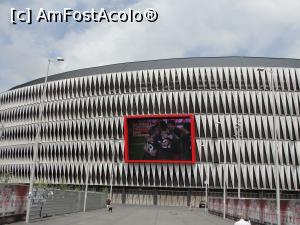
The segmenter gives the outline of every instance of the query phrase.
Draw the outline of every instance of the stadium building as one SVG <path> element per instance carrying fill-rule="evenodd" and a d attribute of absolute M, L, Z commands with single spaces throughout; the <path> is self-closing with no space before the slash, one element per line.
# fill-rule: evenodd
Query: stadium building
<path fill-rule="evenodd" d="M 88 174 L 90 186 L 96 187 L 113 185 L 114 201 L 138 204 L 184 205 L 192 199 L 199 202 L 208 181 L 209 192 L 222 192 L 224 181 L 229 194 L 234 194 L 240 188 L 244 197 L 250 194 L 259 196 L 275 193 L 276 161 L 278 156 L 280 184 L 282 193 L 294 195 L 299 193 L 300 183 L 300 59 L 286 59 L 236 57 L 219 57 L 215 58 L 194 58 L 170 59 L 125 63 L 76 70 L 50 76 L 46 88 L 46 99 L 43 103 L 42 122 L 38 118 L 40 101 L 42 97 L 44 77 L 12 88 L 0 94 L 0 171 L 3 177 L 8 173 L 11 177 L 10 182 L 28 183 L 36 138 L 37 127 L 41 125 L 41 143 L 38 148 L 38 160 L 35 170 L 35 181 L 43 183 L 84 185 Z M 124 117 L 135 115 L 193 115 L 195 126 L 192 142 L 195 142 L 195 162 L 126 162 L 125 157 Z"/>

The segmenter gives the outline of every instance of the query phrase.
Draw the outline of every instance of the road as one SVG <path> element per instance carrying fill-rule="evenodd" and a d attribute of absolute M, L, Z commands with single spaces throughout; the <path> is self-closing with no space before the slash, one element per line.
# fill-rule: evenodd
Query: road
<path fill-rule="evenodd" d="M 192 210 L 188 208 L 178 207 L 166 207 L 132 206 L 115 206 L 112 213 L 110 213 L 105 209 L 97 210 L 84 213 L 67 214 L 67 215 L 48 218 L 41 221 L 32 222 L 33 225 L 222 225 L 222 224 L 226 225 L 233 224 L 233 221 L 229 220 L 224 220 L 219 217 L 211 215 L 206 215 L 203 209 L 199 209 L 197 208 Z M 26 224 L 23 222 L 13 224 L 16 225 Z"/>

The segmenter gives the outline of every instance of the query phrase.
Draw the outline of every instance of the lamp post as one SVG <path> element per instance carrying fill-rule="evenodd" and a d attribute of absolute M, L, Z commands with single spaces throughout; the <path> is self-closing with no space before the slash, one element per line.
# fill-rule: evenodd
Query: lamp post
<path fill-rule="evenodd" d="M 201 147 L 200 154 L 200 161 L 201 163 L 202 155 L 202 151 L 204 151 L 205 145 L 203 143 L 199 146 Z M 206 197 L 205 207 L 205 211 L 206 213 L 207 201 L 207 195 Z M 206 188 L 206 193 L 207 191 L 207 186 Z M 203 183 L 206 184 L 206 181 Z M 202 198 L 201 196 L 201 200 L 202 202 Z"/>
<path fill-rule="evenodd" d="M 241 146 L 240 142 L 241 142 L 240 138 L 241 128 L 241 122 L 240 124 L 239 117 L 238 119 L 237 117 L 238 121 L 236 125 L 236 137 L 238 144 L 237 142 L 238 146 L 237 145 L 238 153 L 238 199 L 242 198 L 241 197 Z"/>
<path fill-rule="evenodd" d="M 38 121 L 36 125 L 36 135 L 35 140 L 36 142 L 33 151 L 33 157 L 32 162 L 30 168 L 30 180 L 28 196 L 27 204 L 26 217 L 26 223 L 29 223 L 29 220 L 31 205 L 32 194 L 34 181 L 35 173 L 35 169 L 37 162 L 37 154 L 39 146 L 41 142 L 41 134 L 40 136 L 43 111 L 43 104 L 46 99 L 46 90 L 49 73 L 50 66 L 51 62 L 56 62 L 54 61 L 60 62 L 64 61 L 64 58 L 60 57 L 56 57 L 58 58 L 52 58 L 48 59 L 48 63 L 47 70 L 44 82 L 43 84 L 42 93 L 39 104 L 39 110 Z"/>
<path fill-rule="evenodd" d="M 279 170 L 279 156 L 277 136 L 277 130 L 275 118 L 275 99 L 276 101 L 275 92 L 275 86 L 274 81 L 273 72 L 272 68 L 268 69 L 262 68 L 258 68 L 257 71 L 260 72 L 265 72 L 270 74 L 271 78 L 271 85 L 270 89 L 272 93 L 273 97 L 272 112 L 273 110 L 273 119 L 274 137 L 273 146 L 274 148 L 276 157 L 275 158 L 275 163 L 276 189 L 276 195 L 277 213 L 277 225 L 281 225 L 280 203 L 280 189 Z"/>
<path fill-rule="evenodd" d="M 113 148 L 112 157 L 111 167 L 110 180 L 110 193 L 109 197 L 110 196 L 109 198 L 112 202 L 112 196 L 113 182 L 113 173 L 114 165 L 113 167 L 114 155 L 114 150 Z"/>
<path fill-rule="evenodd" d="M 87 197 L 88 185 L 89 181 L 90 167 L 90 162 L 89 164 L 90 156 L 90 149 L 88 149 L 88 156 L 86 166 L 86 173 L 85 188 L 84 203 L 83 208 L 83 212 L 86 212 L 86 207 Z"/>
<path fill-rule="evenodd" d="M 1 126 L 0 132 L 1 130 L 0 135 L 0 140 L 2 141 L 4 138 L 4 125 L 2 121 Z M 1 174 L 0 181 L 1 183 L 1 180 L 4 179 L 4 183 L 5 182 L 5 178 L 4 175 L 2 175 Z M 3 176 L 3 177 L 2 179 L 2 176 Z"/>
<path fill-rule="evenodd" d="M 226 217 L 226 182 L 225 171 L 226 155 L 226 148 L 225 150 L 224 159 L 223 172 L 224 170 L 223 181 L 223 219 L 227 218 Z M 215 123 L 217 123 L 217 124 L 221 126 L 221 122 L 219 121 Z M 224 141 L 225 143 L 225 134 L 223 134 Z M 218 131 L 217 132 L 218 134 Z"/>
<path fill-rule="evenodd" d="M 113 142 L 114 146 L 113 144 L 112 158 L 111 167 L 110 182 L 110 196 L 109 198 L 112 202 L 112 198 L 113 184 L 113 180 L 114 174 L 113 169 L 114 171 L 115 156 L 116 140 L 114 136 L 113 138 Z"/>
<path fill-rule="evenodd" d="M 208 207 L 208 189 L 209 185 L 208 187 L 210 178 L 209 168 L 208 168 L 205 182 L 206 188 L 206 204 L 205 208 L 206 210 L 205 211 L 207 215 Z"/>
<path fill-rule="evenodd" d="M 205 212 L 207 215 L 208 207 L 208 177 L 205 181 L 205 185 L 206 189 L 205 194 L 206 198 L 205 203 Z"/>
<path fill-rule="evenodd" d="M 110 199 L 112 203 L 112 198 L 113 184 L 113 180 L 114 174 L 113 169 L 114 171 L 115 162 L 116 162 L 118 166 L 118 162 L 115 157 L 117 156 L 115 155 L 116 149 L 116 143 L 118 138 L 119 140 L 118 134 L 115 135 L 113 132 L 112 136 L 113 140 L 113 144 L 112 159 L 111 166 L 110 183 L 110 195 L 109 199 Z M 118 117 L 119 116 L 118 112 L 116 112 L 115 117 Z M 116 92 L 114 89 L 114 94 L 116 94 Z"/>

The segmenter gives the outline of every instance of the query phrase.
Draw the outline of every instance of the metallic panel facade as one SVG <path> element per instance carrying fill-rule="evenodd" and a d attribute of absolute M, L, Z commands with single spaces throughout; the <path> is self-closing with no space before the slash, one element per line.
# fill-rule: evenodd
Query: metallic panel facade
<path fill-rule="evenodd" d="M 44 104 L 41 135 L 42 143 L 39 147 L 36 174 L 37 182 L 76 184 L 84 184 L 87 171 L 89 175 L 89 183 L 95 185 L 109 185 L 113 178 L 113 186 L 168 187 L 188 187 L 192 188 L 205 187 L 205 180 L 208 179 L 210 188 L 222 188 L 224 178 L 229 189 L 237 189 L 238 179 L 240 173 L 242 189 L 253 189 L 268 190 L 275 189 L 275 146 L 277 147 L 280 167 L 280 183 L 282 190 L 299 190 L 300 186 L 300 93 L 300 68 L 269 67 L 260 72 L 257 67 L 196 67 L 154 69 L 97 74 L 51 81 L 47 85 L 47 99 Z M 168 164 L 124 163 L 123 115 L 161 114 L 182 114 L 190 113 L 195 115 L 196 131 L 196 164 Z M 29 182 L 30 170 L 38 122 L 38 111 L 43 85 L 39 83 L 10 90 L 0 94 L 0 137 L 0 173 L 5 174 L 10 173 L 12 177 L 11 182 Z M 271 89 L 273 80 L 275 85 L 275 95 Z M 274 127 L 276 131 L 277 144 L 275 144 Z M 241 167 L 237 166 L 240 157 Z"/>

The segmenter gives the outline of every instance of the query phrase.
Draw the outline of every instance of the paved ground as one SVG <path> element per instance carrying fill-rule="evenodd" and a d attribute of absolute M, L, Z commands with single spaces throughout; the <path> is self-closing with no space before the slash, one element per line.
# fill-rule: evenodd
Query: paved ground
<path fill-rule="evenodd" d="M 157 207 L 135 206 L 115 206 L 111 214 L 104 209 L 82 213 L 71 214 L 49 218 L 43 221 L 39 221 L 31 223 L 33 225 L 224 225 L 233 224 L 233 221 L 227 220 L 223 220 L 222 218 L 211 215 L 206 215 L 203 209 L 193 209 L 192 212 L 189 208 L 173 207 Z M 15 223 L 14 225 L 26 224 L 22 222 L 20 223 Z"/>

